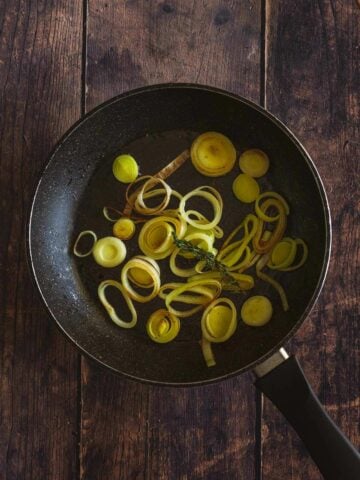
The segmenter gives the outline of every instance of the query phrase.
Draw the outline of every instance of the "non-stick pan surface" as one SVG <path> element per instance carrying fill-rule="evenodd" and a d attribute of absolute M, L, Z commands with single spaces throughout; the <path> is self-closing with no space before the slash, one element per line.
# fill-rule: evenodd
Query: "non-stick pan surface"
<path fill-rule="evenodd" d="M 225 378 L 250 368 L 280 347 L 298 328 L 309 312 L 321 288 L 328 264 L 330 245 L 330 222 L 325 193 L 313 163 L 298 141 L 281 122 L 259 107 L 244 99 L 217 89 L 193 85 L 169 84 L 144 88 L 116 97 L 88 114 L 68 132 L 55 149 L 37 187 L 29 224 L 29 250 L 34 276 L 44 301 L 56 322 L 66 335 L 87 355 L 116 372 L 138 380 L 168 384 L 198 384 Z M 258 280 L 253 293 L 263 293 L 272 298 L 275 313 L 271 322 L 262 328 L 247 327 L 240 321 L 236 334 L 226 343 L 213 346 L 217 364 L 214 368 L 206 368 L 198 342 L 201 336 L 199 318 L 183 319 L 180 334 L 174 342 L 164 345 L 153 344 L 144 331 L 147 316 L 161 304 L 154 302 L 148 305 L 137 304 L 139 319 L 135 329 L 124 330 L 113 324 L 99 302 L 96 294 L 98 282 L 106 278 L 119 279 L 120 269 L 100 269 L 90 257 L 80 260 L 72 255 L 73 242 L 82 229 L 93 229 L 99 236 L 111 234 L 111 226 L 101 214 L 104 205 L 122 208 L 124 189 L 111 175 L 112 159 L 122 151 L 136 156 L 142 174 L 154 174 L 190 145 L 197 134 L 210 130 L 222 132 L 231 138 L 239 152 L 247 148 L 256 147 L 268 152 L 272 165 L 265 178 L 260 179 L 261 190 L 276 190 L 289 201 L 291 211 L 287 234 L 303 238 L 309 247 L 309 256 L 305 265 L 293 273 L 273 274 L 285 286 L 291 310 L 283 312 L 275 290 Z M 190 161 L 168 179 L 171 186 L 183 193 L 204 184 L 218 188 L 224 198 L 224 212 L 221 226 L 229 233 L 253 207 L 241 204 L 232 194 L 231 183 L 239 171 L 238 166 L 227 176 L 213 179 L 197 174 Z M 127 243 L 129 256 L 137 251 L 136 238 Z M 238 294 L 232 297 L 239 308 L 245 296 Z M 170 277 L 164 273 L 161 281 L 167 281 Z"/>

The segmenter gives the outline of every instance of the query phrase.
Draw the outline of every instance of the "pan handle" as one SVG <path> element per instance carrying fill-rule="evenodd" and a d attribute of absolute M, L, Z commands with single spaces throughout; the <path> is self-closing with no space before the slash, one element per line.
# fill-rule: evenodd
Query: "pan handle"
<path fill-rule="evenodd" d="M 288 420 L 303 441 L 313 459 L 317 465 L 325 480 L 360 480 L 360 456 L 356 449 L 334 423 L 320 403 L 308 382 L 300 365 L 294 356 L 289 357 L 282 348 L 278 353 L 255 368 L 255 372 L 258 377 L 254 385 L 270 399 Z"/>

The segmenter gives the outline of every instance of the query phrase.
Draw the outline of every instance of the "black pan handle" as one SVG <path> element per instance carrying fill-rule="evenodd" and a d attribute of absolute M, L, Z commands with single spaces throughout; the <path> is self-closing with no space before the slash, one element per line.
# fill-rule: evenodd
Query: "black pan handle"
<path fill-rule="evenodd" d="M 255 369 L 257 375 L 265 374 L 255 381 L 256 387 L 264 393 L 284 415 L 296 431 L 304 443 L 323 476 L 325 480 L 360 480 L 360 456 L 356 449 L 334 423 L 320 403 L 308 382 L 300 365 L 295 357 L 291 356 L 279 362 L 277 366 L 267 373 L 261 370 L 261 366 Z"/>

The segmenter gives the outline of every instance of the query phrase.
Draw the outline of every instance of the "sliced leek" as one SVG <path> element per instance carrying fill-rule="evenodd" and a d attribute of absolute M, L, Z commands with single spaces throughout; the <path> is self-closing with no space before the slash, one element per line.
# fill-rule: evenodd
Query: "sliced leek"
<path fill-rule="evenodd" d="M 297 269 L 301 267 L 305 262 L 307 258 L 308 254 L 308 248 L 305 242 L 301 238 L 293 239 L 288 237 L 284 237 L 282 241 L 277 244 L 272 251 L 270 259 L 267 265 L 270 268 L 274 270 L 288 271 L 292 271 Z M 294 262 L 297 256 L 298 246 L 300 245 L 302 249 L 302 255 L 299 261 L 295 265 Z"/>
<path fill-rule="evenodd" d="M 285 212 L 288 216 L 290 212 L 289 206 L 285 199 L 281 195 L 276 192 L 271 191 L 267 191 L 259 195 L 255 202 L 255 211 L 258 217 L 266 222 L 270 222 L 278 220 L 279 216 L 272 216 L 266 215 L 266 211 L 262 207 L 261 203 L 265 198 L 274 200 L 278 200 L 282 205 Z M 267 206 L 277 206 L 277 203 L 270 203 L 270 205 L 268 201 Z"/>
<path fill-rule="evenodd" d="M 106 280 L 101 282 L 98 288 L 98 295 L 101 302 L 105 308 L 110 317 L 114 323 L 123 328 L 132 328 L 136 325 L 137 321 L 137 314 L 131 299 L 128 294 L 124 288 L 119 282 L 112 280 Z M 105 292 L 108 287 L 114 287 L 120 292 L 124 299 L 128 307 L 131 314 L 131 321 L 125 321 L 118 316 L 113 306 L 109 302 L 106 297 Z"/>
<path fill-rule="evenodd" d="M 229 339 L 235 332 L 237 325 L 236 309 L 234 304 L 230 299 L 223 297 L 215 299 L 210 305 L 209 304 L 203 313 L 201 323 L 202 332 L 205 339 L 211 342 L 220 343 Z"/>
<path fill-rule="evenodd" d="M 146 288 L 150 288 L 153 282 L 152 277 L 146 270 L 147 269 L 134 267 L 128 271 L 128 275 L 132 282 L 139 287 Z M 137 255 L 136 258 L 141 259 L 148 263 L 152 265 L 160 277 L 160 269 L 158 263 L 152 258 L 140 255 Z"/>
<path fill-rule="evenodd" d="M 117 220 L 113 226 L 113 235 L 118 238 L 122 240 L 127 240 L 133 237 L 133 236 L 135 232 L 135 225 L 134 221 L 127 217 L 122 217 Z"/>
<path fill-rule="evenodd" d="M 216 238 L 222 238 L 224 234 L 223 230 L 217 225 L 211 229 L 207 230 L 201 229 L 199 229 L 191 225 L 188 225 L 186 233 L 186 235 L 192 233 L 200 231 L 212 237 L 213 236 Z M 198 220 L 202 224 L 206 225 L 210 223 L 208 219 L 203 215 L 199 212 L 195 210 L 191 210 L 191 216 Z M 179 212 L 177 209 L 177 213 L 179 214 Z"/>
<path fill-rule="evenodd" d="M 221 219 L 222 214 L 223 206 L 222 198 L 217 190 L 212 187 L 206 186 L 202 186 L 193 190 L 187 194 L 180 200 L 179 207 L 179 211 L 181 216 L 188 224 L 201 230 L 208 230 L 212 229 L 217 226 Z M 203 219 L 199 220 L 200 219 L 193 218 L 197 214 L 193 214 L 194 210 L 190 210 L 186 211 L 186 202 L 194 197 L 198 197 L 203 198 L 209 202 L 213 208 L 214 216 L 212 220 L 207 223 L 204 223 Z"/>
<path fill-rule="evenodd" d="M 115 178 L 119 181 L 123 183 L 131 183 L 137 178 L 139 169 L 136 160 L 130 155 L 126 154 L 122 154 L 115 158 L 112 168 Z"/>
<path fill-rule="evenodd" d="M 295 270 L 299 268 L 306 262 L 308 255 L 308 248 L 306 244 L 302 239 L 298 238 L 295 241 L 297 245 L 301 245 L 303 249 L 303 253 L 302 257 L 297 264 L 293 265 L 288 266 L 290 267 L 283 268 L 280 270 L 285 271 L 291 271 Z"/>
<path fill-rule="evenodd" d="M 250 264 L 252 253 L 249 246 L 248 246 L 250 242 L 255 235 L 258 228 L 259 220 L 253 214 L 249 214 L 245 218 L 238 227 L 237 227 L 232 231 L 223 244 L 217 257 L 228 269 L 230 271 L 238 271 Z M 231 242 L 240 232 L 243 232 L 243 236 L 239 240 Z"/>
<path fill-rule="evenodd" d="M 177 238 L 183 238 L 187 228 L 186 222 L 181 217 L 159 216 L 147 221 L 143 226 L 139 234 L 138 243 L 141 250 L 144 254 L 156 260 L 165 258 L 169 256 L 175 248 L 175 245 L 173 241 L 173 234 L 175 234 Z"/>
<path fill-rule="evenodd" d="M 160 278 L 159 267 L 156 268 L 152 262 L 141 256 L 137 257 L 134 257 L 127 262 L 122 269 L 121 276 L 122 284 L 130 297 L 138 302 L 143 303 L 151 301 L 159 293 L 160 287 Z M 140 294 L 132 287 L 131 283 L 135 283 L 138 287 L 139 285 L 143 288 L 152 288 L 152 291 L 147 295 Z"/>
<path fill-rule="evenodd" d="M 89 256 L 93 251 L 93 249 L 97 241 L 97 236 L 94 231 L 89 230 L 85 230 L 80 233 L 77 238 L 75 242 L 73 247 L 73 251 L 74 255 L 80 258 L 83 258 Z M 78 249 L 78 246 L 81 239 L 87 235 L 91 236 L 93 241 L 90 249 L 84 252 L 80 252 Z"/>
<path fill-rule="evenodd" d="M 244 219 L 228 236 L 222 245 L 221 250 L 223 250 L 234 238 L 239 232 L 243 229 L 244 233 L 241 238 L 247 238 L 251 240 L 255 234 L 258 226 L 259 220 L 256 216 L 252 214 L 248 214 Z"/>
<path fill-rule="evenodd" d="M 281 241 L 277 243 L 271 252 L 269 261 L 267 266 L 272 269 L 281 269 L 286 268 L 293 264 L 296 254 L 297 246 L 296 241 L 289 237 L 284 237 Z"/>
<path fill-rule="evenodd" d="M 215 279 L 221 282 L 223 290 L 232 290 L 231 285 L 227 284 L 221 272 L 215 271 L 208 271 L 210 272 L 199 273 L 194 275 L 187 280 L 191 282 L 194 281 L 203 281 L 206 279 Z M 254 278 L 249 275 L 236 272 L 232 272 L 231 276 L 239 290 L 249 290 L 254 287 Z"/>
<path fill-rule="evenodd" d="M 206 132 L 197 137 L 194 141 L 191 147 L 191 159 L 194 166 L 200 173 L 206 176 L 213 177 L 222 176 L 231 171 L 234 166 L 236 159 L 236 151 L 234 146 L 230 140 L 223 134 L 216 132 Z"/>
<path fill-rule="evenodd" d="M 202 309 L 213 300 L 219 296 L 221 292 L 221 284 L 218 280 L 212 279 L 204 280 L 185 283 L 180 285 L 176 285 L 174 289 L 170 287 L 170 293 L 164 294 L 169 287 L 169 285 L 164 285 L 160 290 L 160 295 L 165 299 L 165 303 L 168 311 L 180 317 L 188 317 Z M 185 310 L 177 310 L 172 305 L 174 302 L 178 302 L 186 304 L 194 304 L 196 301 L 200 304 L 193 308 Z"/>
<path fill-rule="evenodd" d="M 208 366 L 212 366 L 216 364 L 214 357 L 211 351 L 210 343 L 221 343 L 227 341 L 235 332 L 237 325 L 237 313 L 234 303 L 229 299 L 224 297 L 215 299 L 205 310 L 202 316 L 201 323 L 202 335 L 205 342 L 202 342 L 203 355 Z"/>
<path fill-rule="evenodd" d="M 180 328 L 180 321 L 178 317 L 165 309 L 159 309 L 152 313 L 147 322 L 146 327 L 147 332 L 149 336 L 154 342 L 161 343 L 167 343 L 171 341 L 178 335 Z"/>
<path fill-rule="evenodd" d="M 239 158 L 239 165 L 241 170 L 246 174 L 252 177 L 257 178 L 262 176 L 266 174 L 268 170 L 269 166 L 269 159 L 265 152 L 259 149 L 249 149 L 242 153 Z"/>
<path fill-rule="evenodd" d="M 170 255 L 169 266 L 173 274 L 179 277 L 189 277 L 196 274 L 196 271 L 195 266 L 187 268 L 182 268 L 177 265 L 176 260 L 178 256 L 178 255 L 182 255 L 180 249 L 176 247 Z"/>
<path fill-rule="evenodd" d="M 129 214 L 125 214 L 125 212 L 119 210 L 113 207 L 112 207 L 107 206 L 103 207 L 103 216 L 109 221 L 113 223 L 117 222 L 119 219 L 124 218 L 128 218 L 132 220 L 135 224 L 144 222 L 146 220 L 140 217 L 132 216 L 134 215 L 129 216 Z"/>
<path fill-rule="evenodd" d="M 103 206 L 103 214 L 105 218 L 109 221 L 114 223 L 122 217 L 123 213 L 120 211 L 112 207 L 105 206 L 104 208 Z M 113 216 L 112 213 L 116 213 L 116 217 Z"/>
<path fill-rule="evenodd" d="M 95 261 L 101 266 L 107 268 L 112 268 L 117 266 L 122 263 L 126 256 L 126 249 L 125 245 L 121 239 L 115 237 L 109 236 L 100 239 L 96 242 L 93 248 L 92 253 Z"/>
<path fill-rule="evenodd" d="M 247 203 L 251 203 L 255 201 L 258 197 L 260 193 L 260 188 L 256 180 L 248 175 L 243 173 L 238 175 L 235 179 L 232 186 L 233 192 L 236 198 L 242 202 Z"/>
<path fill-rule="evenodd" d="M 128 186 L 126 193 L 126 202 L 139 213 L 146 215 L 156 215 L 162 212 L 168 205 L 170 201 L 172 190 L 166 182 L 160 178 L 158 178 L 147 175 L 138 178 Z M 156 206 L 151 207 L 145 204 L 145 199 L 156 197 L 158 196 L 162 197 Z M 134 186 L 141 183 L 143 184 L 134 190 Z M 160 188 L 153 189 L 160 184 Z"/>
<path fill-rule="evenodd" d="M 286 210 L 283 204 L 280 200 L 276 199 L 267 199 L 263 204 L 263 214 L 265 214 L 268 208 L 272 207 L 276 207 L 278 214 L 274 217 L 267 217 L 271 219 L 271 223 L 276 223 L 274 230 L 271 232 L 271 236 L 265 241 L 263 237 L 264 232 L 265 222 L 261 217 L 258 224 L 257 230 L 253 239 L 254 250 L 258 253 L 262 254 L 270 252 L 274 247 L 282 238 L 284 234 L 286 228 L 287 222 Z"/>
<path fill-rule="evenodd" d="M 269 299 L 265 296 L 257 295 L 248 298 L 243 304 L 241 310 L 241 317 L 244 323 L 250 326 L 259 327 L 263 326 L 269 322 L 272 316 L 273 312 L 273 308 L 271 303 Z"/>
<path fill-rule="evenodd" d="M 215 358 L 213 353 L 212 350 L 211 342 L 210 342 L 203 337 L 202 338 L 200 342 L 200 343 L 203 355 L 207 366 L 210 367 L 215 366 L 216 364 Z"/>

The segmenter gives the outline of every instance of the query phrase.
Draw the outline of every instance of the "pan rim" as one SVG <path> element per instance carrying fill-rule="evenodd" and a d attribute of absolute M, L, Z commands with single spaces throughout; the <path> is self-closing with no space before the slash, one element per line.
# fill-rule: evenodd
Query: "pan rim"
<path fill-rule="evenodd" d="M 293 337 L 309 315 L 315 304 L 320 294 L 324 284 L 329 266 L 331 255 L 332 233 L 330 207 L 323 182 L 312 158 L 295 134 L 279 119 L 265 108 L 242 96 L 213 86 L 191 83 L 175 83 L 171 82 L 149 85 L 130 90 L 117 95 L 102 103 L 87 113 L 74 123 L 55 144 L 37 178 L 34 188 L 26 225 L 26 242 L 27 258 L 32 280 L 36 286 L 45 307 L 59 329 L 74 346 L 84 355 L 106 370 L 129 380 L 151 385 L 170 387 L 187 387 L 208 385 L 229 379 L 251 370 L 271 356 L 282 347 Z M 144 378 L 121 371 L 108 364 L 89 352 L 76 341 L 64 328 L 53 312 L 40 285 L 33 256 L 32 241 L 32 221 L 38 193 L 41 187 L 43 177 L 53 160 L 57 151 L 66 139 L 71 135 L 86 121 L 99 111 L 125 98 L 156 90 L 169 90 L 172 89 L 186 89 L 206 91 L 224 96 L 245 104 L 265 117 L 286 134 L 300 152 L 308 165 L 316 182 L 322 202 L 325 224 L 325 247 L 322 267 L 316 287 L 302 314 L 293 326 L 281 340 L 264 355 L 243 367 L 220 376 L 202 380 L 186 382 L 171 382 Z"/>

